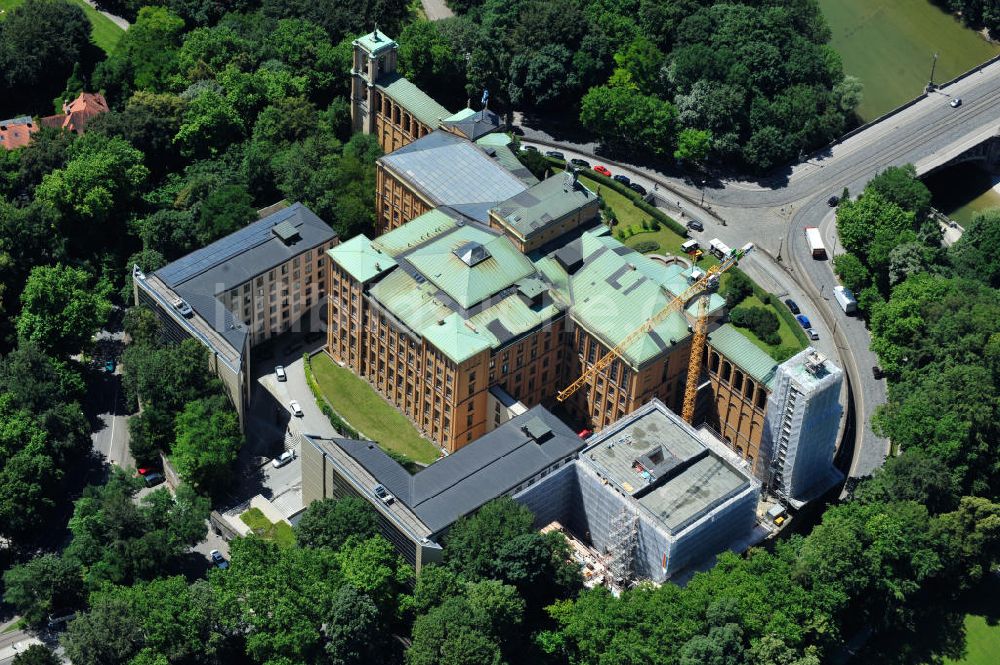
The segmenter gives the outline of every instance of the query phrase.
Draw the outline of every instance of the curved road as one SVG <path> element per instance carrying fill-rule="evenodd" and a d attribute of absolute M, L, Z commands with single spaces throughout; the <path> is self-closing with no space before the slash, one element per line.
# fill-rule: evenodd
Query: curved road
<path fill-rule="evenodd" d="M 825 201 L 847 187 L 855 196 L 875 174 L 889 166 L 914 163 L 922 174 L 950 159 L 957 152 L 1000 130 L 1000 63 L 993 63 L 945 88 L 939 90 L 877 124 L 794 165 L 786 175 L 778 175 L 761 182 L 733 180 L 700 189 L 687 181 L 628 164 L 619 165 L 680 195 L 685 210 L 704 220 L 717 219 L 722 225 L 705 231 L 734 247 L 751 240 L 775 261 L 766 262 L 772 271 L 786 271 L 811 299 L 811 309 L 822 317 L 823 327 L 837 346 L 853 389 L 859 426 L 850 476 L 865 477 L 881 465 L 889 451 L 888 442 L 874 434 L 869 423 L 872 412 L 886 400 L 885 383 L 874 379 L 872 369 L 878 361 L 869 348 L 870 337 L 862 320 L 845 316 L 832 298 L 832 288 L 837 283 L 828 261 L 816 261 L 810 257 L 803 232 L 806 226 L 821 227 L 829 250 L 837 251 L 833 215 Z M 596 164 L 603 158 L 593 156 L 595 146 L 566 143 L 522 124 L 525 142 L 559 146 L 564 152 L 583 155 Z M 962 106 L 953 109 L 949 103 L 952 97 L 962 97 Z M 696 209 L 703 195 L 706 209 Z"/>

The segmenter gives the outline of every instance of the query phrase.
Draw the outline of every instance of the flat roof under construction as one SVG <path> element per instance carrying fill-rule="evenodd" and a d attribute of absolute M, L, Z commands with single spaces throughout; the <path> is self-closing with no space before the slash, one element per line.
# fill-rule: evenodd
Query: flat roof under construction
<path fill-rule="evenodd" d="M 581 453 L 580 458 L 625 494 L 630 495 L 665 525 L 671 533 L 676 533 L 707 514 L 714 508 L 749 487 L 752 483 L 748 472 L 728 458 L 726 452 L 709 447 L 699 439 L 693 429 L 658 401 L 653 401 L 598 434 L 596 442 Z"/>

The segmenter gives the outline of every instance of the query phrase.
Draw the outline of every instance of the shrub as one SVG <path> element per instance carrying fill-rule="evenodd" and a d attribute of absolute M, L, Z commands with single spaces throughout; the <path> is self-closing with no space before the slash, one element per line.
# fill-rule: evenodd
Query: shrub
<path fill-rule="evenodd" d="M 722 294 L 725 298 L 727 308 L 732 310 L 737 305 L 750 295 L 754 293 L 753 283 L 743 272 L 733 271 L 730 275 Z"/>
<path fill-rule="evenodd" d="M 633 247 L 633 249 L 638 252 L 644 254 L 650 253 L 659 250 L 660 246 L 656 241 L 648 240 L 637 242 Z"/>
<path fill-rule="evenodd" d="M 617 237 L 620 241 L 624 241 L 626 238 L 625 232 L 624 228 L 619 228 L 617 232 Z"/>
<path fill-rule="evenodd" d="M 650 222 L 647 218 L 642 221 L 642 227 L 645 231 L 649 231 L 650 229 Z"/>
<path fill-rule="evenodd" d="M 780 337 L 777 333 L 780 325 L 777 316 L 769 310 L 759 307 L 740 307 L 733 310 L 730 315 L 731 322 L 738 327 L 747 328 L 768 345 L 775 345 L 780 344 Z"/>

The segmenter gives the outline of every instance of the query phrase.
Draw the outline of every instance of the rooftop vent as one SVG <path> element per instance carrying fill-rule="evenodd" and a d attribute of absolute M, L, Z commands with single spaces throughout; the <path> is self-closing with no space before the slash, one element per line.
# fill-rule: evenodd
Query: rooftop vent
<path fill-rule="evenodd" d="M 552 429 L 547 425 L 539 417 L 533 417 L 526 422 L 521 428 L 522 432 L 537 443 L 541 443 L 548 439 L 552 436 Z"/>
<path fill-rule="evenodd" d="M 826 359 L 824 355 L 817 351 L 813 351 L 806 356 L 805 367 L 807 371 L 816 376 L 818 376 L 825 372 L 825 363 Z"/>
<path fill-rule="evenodd" d="M 291 245 L 299 236 L 299 231 L 294 225 L 287 221 L 284 221 L 272 227 L 272 233 L 286 245 Z"/>
<path fill-rule="evenodd" d="M 491 257 L 489 251 L 481 244 L 475 241 L 471 241 L 457 248 L 454 253 L 468 266 L 472 267 Z"/>

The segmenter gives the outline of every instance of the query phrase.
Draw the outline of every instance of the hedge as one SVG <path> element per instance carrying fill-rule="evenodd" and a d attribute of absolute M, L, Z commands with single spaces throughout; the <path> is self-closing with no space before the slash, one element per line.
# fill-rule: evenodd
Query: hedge
<path fill-rule="evenodd" d="M 355 439 L 360 439 L 361 437 L 357 431 L 345 422 L 346 421 L 335 412 L 321 391 L 313 375 L 311 364 L 311 359 L 308 353 L 304 353 L 303 360 L 307 383 L 316 401 L 317 405 L 324 414 L 329 420 L 332 426 L 346 438 Z"/>

